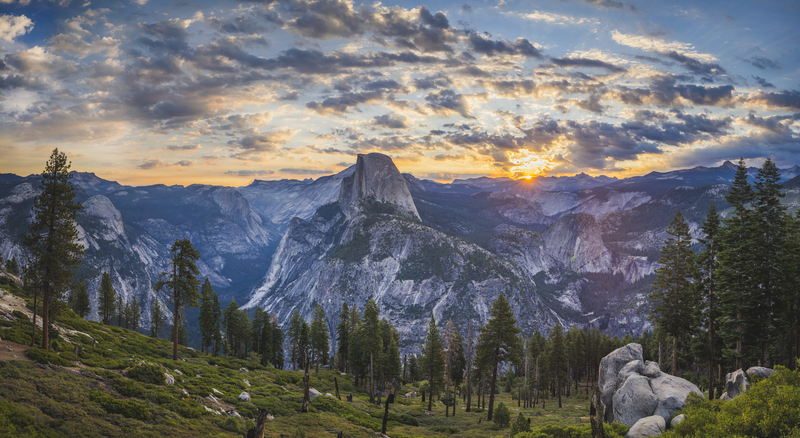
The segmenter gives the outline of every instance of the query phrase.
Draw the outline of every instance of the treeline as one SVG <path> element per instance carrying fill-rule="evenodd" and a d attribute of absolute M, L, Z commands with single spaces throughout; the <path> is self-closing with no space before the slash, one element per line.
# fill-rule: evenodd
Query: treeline
<path fill-rule="evenodd" d="M 692 238 L 689 227 L 679 210 L 666 233 L 670 235 L 663 248 L 652 295 L 653 309 L 650 316 L 656 327 L 671 337 L 672 373 L 676 375 L 682 367 L 703 367 L 708 371 L 709 397 L 714 399 L 714 386 L 719 387 L 723 370 L 745 369 L 755 365 L 771 367 L 780 364 L 792 368 L 800 351 L 800 215 L 791 215 L 780 201 L 785 196 L 777 167 L 771 159 L 767 159 L 759 170 L 753 185 L 749 184 L 746 164 L 742 158 L 739 162 L 732 186 L 725 197 L 733 209 L 723 220 L 712 203 L 700 231 L 702 250 L 696 254 L 692 250 Z"/>

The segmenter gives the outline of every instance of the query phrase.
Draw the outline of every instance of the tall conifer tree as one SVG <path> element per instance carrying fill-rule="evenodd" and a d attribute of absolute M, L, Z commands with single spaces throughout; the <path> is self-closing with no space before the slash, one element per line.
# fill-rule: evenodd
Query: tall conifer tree
<path fill-rule="evenodd" d="M 420 367 L 424 377 L 428 378 L 429 393 L 428 404 L 428 411 L 432 411 L 432 406 L 433 392 L 443 381 L 446 365 L 443 353 L 444 345 L 442 340 L 433 314 L 432 313 L 426 336 L 425 344 L 423 346 Z"/>
<path fill-rule="evenodd" d="M 493 304 L 490 313 L 490 319 L 480 330 L 477 351 L 481 368 L 488 368 L 492 369 L 492 375 L 489 396 L 488 420 L 492 421 L 498 364 L 504 361 L 514 361 L 516 349 L 516 335 L 521 331 L 516 325 L 516 319 L 506 298 L 501 293 Z"/>
<path fill-rule="evenodd" d="M 339 314 L 339 323 L 336 330 L 336 338 L 338 349 L 336 353 L 338 360 L 337 366 L 340 372 L 346 372 L 349 370 L 348 365 L 350 329 L 350 311 L 346 302 L 343 302 L 341 310 Z"/>
<path fill-rule="evenodd" d="M 330 338 L 326 315 L 322 306 L 318 303 L 316 307 L 310 328 L 310 335 L 311 345 L 316 366 L 316 372 L 318 372 L 320 364 L 326 364 L 329 348 Z"/>
<path fill-rule="evenodd" d="M 704 236 L 700 241 L 706 247 L 697 257 L 697 279 L 696 284 L 699 290 L 701 298 L 701 303 L 697 310 L 700 321 L 696 326 L 705 328 L 708 367 L 709 399 L 714 400 L 714 379 L 715 373 L 714 366 L 717 356 L 721 353 L 717 347 L 718 339 L 716 332 L 716 326 L 719 315 L 719 304 L 717 278 L 717 268 L 719 253 L 721 249 L 720 230 L 720 219 L 714 203 L 712 202 L 701 228 Z"/>
<path fill-rule="evenodd" d="M 156 283 L 154 290 L 159 291 L 165 288 L 171 290 L 174 309 L 173 316 L 173 360 L 178 360 L 179 330 L 182 325 L 181 321 L 183 318 L 182 313 L 185 306 L 196 307 L 199 293 L 199 282 L 196 276 L 199 272 L 195 263 L 201 256 L 188 239 L 175 240 L 171 248 L 172 256 L 171 262 L 173 271 L 161 273 L 162 278 Z"/>
<path fill-rule="evenodd" d="M 77 314 L 82 318 L 85 318 L 91 310 L 90 298 L 84 282 L 81 280 L 75 285 L 75 300 L 73 304 L 73 311 Z"/>
<path fill-rule="evenodd" d="M 375 388 L 374 381 L 374 374 L 381 371 L 379 369 L 381 362 L 381 353 L 383 350 L 383 341 L 379 316 L 379 311 L 376 302 L 371 297 L 365 307 L 363 320 L 360 329 L 361 332 L 359 338 L 363 356 L 364 363 L 368 366 L 370 378 L 370 403 L 374 403 Z"/>

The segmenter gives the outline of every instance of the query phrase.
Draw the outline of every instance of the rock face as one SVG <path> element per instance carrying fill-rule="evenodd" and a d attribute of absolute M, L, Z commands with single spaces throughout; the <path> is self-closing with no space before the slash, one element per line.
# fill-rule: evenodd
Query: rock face
<path fill-rule="evenodd" d="M 749 381 L 744 371 L 739 369 L 726 375 L 725 382 L 725 394 L 731 399 L 736 397 L 747 391 L 749 387 Z"/>
<path fill-rule="evenodd" d="M 676 412 L 684 407 L 686 398 L 690 392 L 702 393 L 696 386 L 687 380 L 662 373 L 655 362 L 643 361 L 641 344 L 629 344 L 614 351 L 601 360 L 599 380 L 598 384 L 602 394 L 601 400 L 605 408 L 605 422 L 620 422 L 629 426 L 635 426 L 642 418 L 656 416 L 661 418 L 662 432 L 666 423 Z M 638 436 L 652 436 L 650 435 L 634 435 Z"/>
<path fill-rule="evenodd" d="M 353 216 L 353 208 L 357 208 L 359 200 L 368 199 L 395 205 L 402 211 L 407 213 L 419 220 L 419 215 L 404 178 L 389 156 L 377 153 L 371 153 L 365 155 L 359 154 L 353 175 L 343 179 L 338 201 L 342 210 L 348 218 Z"/>
<path fill-rule="evenodd" d="M 666 430 L 666 423 L 663 417 L 656 415 L 645 417 L 640 419 L 633 425 L 625 436 L 625 438 L 640 438 L 658 436 Z"/>

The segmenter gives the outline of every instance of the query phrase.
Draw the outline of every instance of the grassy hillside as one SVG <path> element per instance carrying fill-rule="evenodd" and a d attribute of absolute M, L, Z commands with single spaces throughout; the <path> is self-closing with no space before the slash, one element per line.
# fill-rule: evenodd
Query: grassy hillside
<path fill-rule="evenodd" d="M 354 386 L 352 378 L 330 370 L 312 373 L 311 385 L 324 395 L 312 400 L 311 413 L 300 413 L 302 400 L 301 373 L 260 366 L 257 362 L 210 356 L 181 346 L 179 361 L 171 361 L 171 344 L 163 340 L 150 338 L 134 331 L 83 320 L 67 309 L 56 319 L 60 330 L 49 353 L 36 347 L 23 353 L 30 341 L 30 321 L 22 310 L 8 311 L 10 301 L 31 304 L 30 298 L 14 286 L 2 285 L 0 292 L 6 318 L 0 318 L 1 349 L 7 354 L 0 359 L 0 436 L 31 437 L 101 436 L 150 437 L 175 436 L 210 437 L 245 436 L 248 429 L 254 428 L 258 409 L 264 409 L 275 418 L 267 421 L 266 437 L 331 437 L 341 430 L 346 437 L 374 437 L 380 430 L 384 408 L 369 404 L 366 390 Z M 420 398 L 401 398 L 390 406 L 388 429 L 389 437 L 435 436 L 480 437 L 509 435 L 510 427 L 498 428 L 481 409 L 467 414 L 459 398 L 456 417 L 445 418 L 443 404 L 436 400 L 430 413 Z M 564 408 L 558 409 L 556 400 L 546 400 L 546 408 L 519 409 L 511 394 L 502 392 L 495 403 L 509 406 L 512 423 L 521 411 L 533 427 L 563 436 L 589 436 L 589 401 L 582 389 L 577 395 L 564 398 Z M 333 378 L 338 378 L 342 401 L 351 393 L 354 402 L 340 401 L 323 394 L 335 392 Z M 419 390 L 417 385 L 404 385 L 400 394 Z M 164 382 L 164 369 L 175 378 L 174 385 Z M 241 401 L 238 396 L 246 390 L 252 401 Z"/>

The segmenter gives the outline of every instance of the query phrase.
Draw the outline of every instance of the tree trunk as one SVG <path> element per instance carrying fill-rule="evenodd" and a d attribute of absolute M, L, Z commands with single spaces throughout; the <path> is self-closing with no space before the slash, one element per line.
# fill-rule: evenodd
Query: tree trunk
<path fill-rule="evenodd" d="M 708 368 L 709 400 L 714 400 L 714 377 L 713 373 L 714 359 L 714 354 L 713 337 L 714 333 L 713 302 L 713 291 L 709 295 L 709 328 L 708 335 L 709 355 Z"/>
<path fill-rule="evenodd" d="M 35 340 L 36 322 L 37 301 L 38 297 L 38 292 L 35 288 L 34 291 L 34 300 L 32 324 L 32 332 L 31 346 L 32 348 L 35 344 Z"/>
<path fill-rule="evenodd" d="M 498 365 L 496 361 L 493 368 L 492 378 L 489 397 L 489 401 L 488 420 L 491 421 L 493 416 L 493 409 L 494 399 L 496 384 Z M 499 349 L 496 348 L 495 357 L 499 356 Z"/>
<path fill-rule="evenodd" d="M 267 411 L 262 409 L 258 409 L 258 414 L 256 427 L 254 432 L 254 438 L 264 438 L 265 432 L 265 428 L 267 417 Z"/>
<path fill-rule="evenodd" d="M 306 363 L 304 376 L 303 381 L 303 401 L 301 409 L 301 412 L 305 413 L 309 412 L 310 398 L 309 390 L 310 382 L 310 361 L 305 361 Z"/>
<path fill-rule="evenodd" d="M 559 404 L 559 408 L 562 408 L 562 386 L 560 372 L 557 377 L 557 381 L 558 389 L 557 389 Z"/>
<path fill-rule="evenodd" d="M 428 374 L 432 377 L 429 381 L 429 387 L 428 408 L 428 412 L 432 411 L 432 402 L 434 385 L 433 376 L 433 370 Z"/>
<path fill-rule="evenodd" d="M 338 381 L 336 377 L 334 377 L 335 390 L 337 399 L 341 401 L 341 399 L 338 385 Z"/>
<path fill-rule="evenodd" d="M 672 361 L 672 375 L 675 376 L 679 376 L 678 372 L 677 363 L 677 337 L 673 335 Z"/>
<path fill-rule="evenodd" d="M 450 383 L 449 378 L 447 382 L 446 397 L 445 403 L 446 409 L 446 418 L 450 417 L 449 416 L 449 406 L 450 398 L 449 400 L 450 392 Z"/>
<path fill-rule="evenodd" d="M 177 268 L 173 262 L 173 284 L 174 304 L 173 327 L 173 360 L 178 361 L 178 346 L 179 338 L 178 333 L 180 325 L 179 310 L 179 300 L 177 288 Z"/>
<path fill-rule="evenodd" d="M 42 325 L 43 337 L 42 346 L 45 350 L 49 350 L 49 327 L 50 323 L 49 312 L 50 290 L 50 286 L 48 281 L 44 281 L 43 294 Z M 46 275 L 50 274 L 46 270 Z"/>
<path fill-rule="evenodd" d="M 370 387 L 369 391 L 370 399 L 370 404 L 374 404 L 375 401 L 374 396 L 374 390 L 373 369 L 373 354 L 374 353 L 370 352 L 370 381 L 369 383 Z"/>
<path fill-rule="evenodd" d="M 389 404 L 394 402 L 395 396 L 395 385 L 393 384 L 391 388 L 390 393 L 385 403 L 385 410 L 383 419 L 382 424 L 382 429 L 381 434 L 384 435 L 386 434 L 388 418 L 389 408 Z"/>

